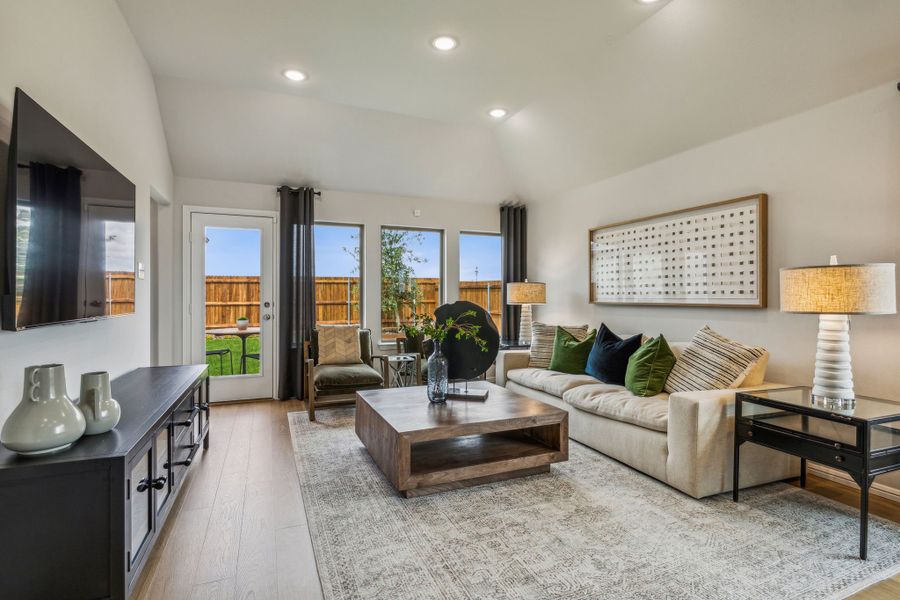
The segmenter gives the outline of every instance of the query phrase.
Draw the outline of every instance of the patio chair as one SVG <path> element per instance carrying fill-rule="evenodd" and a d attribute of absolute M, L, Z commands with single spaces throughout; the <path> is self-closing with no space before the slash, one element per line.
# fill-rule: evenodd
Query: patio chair
<path fill-rule="evenodd" d="M 246 361 L 248 358 L 253 359 L 260 362 L 260 353 L 248 353 L 241 356 L 241 372 L 246 374 Z"/>
<path fill-rule="evenodd" d="M 373 354 L 373 349 L 370 329 L 359 329 L 360 353 L 363 363 L 318 365 L 318 330 L 313 330 L 310 342 L 304 342 L 304 354 L 307 382 L 307 402 L 310 421 L 315 421 L 315 408 L 355 402 L 355 392 L 359 390 L 383 388 L 386 380 L 384 373 L 388 364 L 378 356 Z M 381 362 L 381 372 L 373 366 L 375 358 Z"/>
<path fill-rule="evenodd" d="M 232 354 L 230 349 L 226 348 L 210 350 L 206 351 L 206 357 L 213 356 L 218 356 L 220 364 L 220 374 L 224 374 L 223 363 L 223 358 L 226 353 L 229 357 L 230 369 L 230 374 L 234 375 L 233 364 L 233 359 Z"/>

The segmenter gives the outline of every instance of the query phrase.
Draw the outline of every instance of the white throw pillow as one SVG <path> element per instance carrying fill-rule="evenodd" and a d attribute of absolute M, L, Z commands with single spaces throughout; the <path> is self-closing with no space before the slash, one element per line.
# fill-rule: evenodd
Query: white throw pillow
<path fill-rule="evenodd" d="M 708 326 L 704 326 L 694 337 L 678 358 L 666 382 L 665 391 L 669 393 L 733 388 L 740 384 L 766 352 L 763 348 L 747 346 L 718 334 Z"/>
<path fill-rule="evenodd" d="M 318 364 L 322 365 L 329 364 L 355 364 L 362 363 L 359 338 L 359 327 L 355 325 L 322 325 L 317 328 L 318 340 Z"/>
<path fill-rule="evenodd" d="M 552 355 L 557 325 L 549 325 L 538 322 L 532 323 L 532 337 L 529 356 L 529 362 L 528 366 L 534 368 L 549 368 Z M 588 331 L 588 325 L 583 325 L 579 326 L 561 326 L 580 341 L 582 341 L 587 337 Z"/>

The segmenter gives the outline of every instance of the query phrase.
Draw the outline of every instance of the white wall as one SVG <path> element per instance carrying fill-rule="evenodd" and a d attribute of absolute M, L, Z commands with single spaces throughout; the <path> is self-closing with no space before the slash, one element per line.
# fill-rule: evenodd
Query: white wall
<path fill-rule="evenodd" d="M 133 182 L 136 186 L 137 200 L 136 260 L 149 262 L 149 196 L 151 185 L 164 196 L 172 196 L 173 177 L 150 70 L 115 2 L 108 0 L 75 3 L 68 0 L 1 0 L 0 13 L 0 104 L 12 108 L 15 87 L 20 87 Z M 91 370 L 109 370 L 114 376 L 150 362 L 150 279 L 136 282 L 136 314 L 94 323 L 54 326 L 27 331 L 0 333 L 0 423 L 5 419 L 20 399 L 23 367 L 37 363 L 60 362 L 66 365 L 70 394 L 77 395 L 80 373 Z"/>
<path fill-rule="evenodd" d="M 536 319 L 551 322 L 587 322 L 596 327 L 602 321 L 618 332 L 664 333 L 670 340 L 686 340 L 706 322 L 725 335 L 770 349 L 769 381 L 808 385 L 812 379 L 817 317 L 778 312 L 778 268 L 827 262 L 830 254 L 837 254 L 841 262 L 900 262 L 900 98 L 895 81 L 859 94 L 692 150 L 529 206 L 529 277 L 548 283 L 549 305 L 536 308 Z M 769 193 L 769 308 L 764 310 L 634 307 L 587 304 L 588 275 L 587 234 L 590 227 L 760 192 Z M 900 399 L 900 315 L 854 317 L 852 325 L 852 350 L 857 393 Z"/>
<path fill-rule="evenodd" d="M 359 224 L 364 225 L 364 312 L 365 326 L 370 327 L 376 339 L 380 339 L 380 229 L 382 225 L 406 226 L 444 230 L 445 286 L 446 300 L 458 299 L 459 261 L 459 235 L 460 231 L 499 232 L 499 207 L 492 204 L 447 201 L 330 190 L 323 190 L 315 208 L 316 221 Z M 160 207 L 160 237 L 160 249 L 168 254 L 160 263 L 160 364 L 177 363 L 182 360 L 182 212 L 185 205 L 246 209 L 278 210 L 279 204 L 275 186 L 178 177 L 175 183 L 175 201 L 171 207 Z M 421 216 L 414 217 L 414 209 L 421 209 Z"/>

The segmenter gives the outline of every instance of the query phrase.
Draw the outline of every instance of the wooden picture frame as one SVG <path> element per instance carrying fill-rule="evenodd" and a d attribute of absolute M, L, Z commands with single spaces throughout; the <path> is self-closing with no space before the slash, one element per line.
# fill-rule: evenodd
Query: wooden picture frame
<path fill-rule="evenodd" d="M 589 267 L 589 302 L 596 304 L 738 308 L 765 308 L 767 304 L 767 244 L 768 196 L 761 193 L 592 228 L 588 233 Z"/>

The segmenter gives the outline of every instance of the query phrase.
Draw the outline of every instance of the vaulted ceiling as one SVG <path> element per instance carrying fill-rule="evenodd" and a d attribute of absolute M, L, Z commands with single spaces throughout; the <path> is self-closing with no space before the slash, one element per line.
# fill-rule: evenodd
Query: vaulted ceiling
<path fill-rule="evenodd" d="M 665 156 L 828 102 L 900 76 L 900 3 L 895 0 L 664 0 L 648 6 L 633 0 L 382 0 L 153 0 L 118 0 L 153 70 L 174 169 L 178 175 L 266 183 L 312 183 L 326 188 L 490 202 L 518 196 L 531 201 L 550 200 L 563 191 L 614 175 Z M 460 40 L 458 49 L 441 55 L 428 44 L 437 34 L 451 34 Z M 297 67 L 310 75 L 302 84 L 288 82 L 280 72 Z M 491 122 L 486 110 L 499 105 L 511 111 L 503 122 Z"/>

